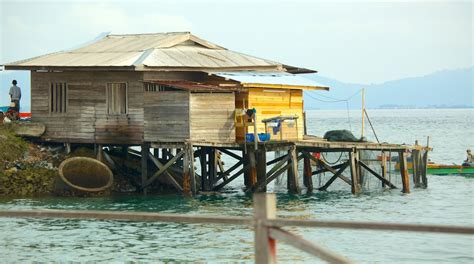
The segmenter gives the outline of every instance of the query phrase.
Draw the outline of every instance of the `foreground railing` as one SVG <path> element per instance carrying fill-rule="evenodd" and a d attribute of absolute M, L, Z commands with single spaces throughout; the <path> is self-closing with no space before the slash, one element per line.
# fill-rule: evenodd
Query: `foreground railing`
<path fill-rule="evenodd" d="M 261 194 L 254 194 L 254 218 L 242 217 L 205 216 L 170 214 L 131 212 L 93 211 L 34 210 L 8 210 L 0 211 L 0 217 L 22 217 L 45 218 L 61 218 L 84 219 L 140 221 L 167 222 L 174 222 L 199 224 L 219 224 L 253 226 L 254 230 L 255 263 L 276 263 L 276 241 L 281 241 L 331 263 L 352 263 L 354 262 L 315 243 L 281 229 L 283 227 L 291 226 L 300 227 L 349 229 L 391 231 L 425 232 L 474 235 L 474 227 L 446 226 L 434 225 L 400 224 L 363 222 L 327 221 L 286 219 L 276 218 L 276 198 L 274 194 Z"/>

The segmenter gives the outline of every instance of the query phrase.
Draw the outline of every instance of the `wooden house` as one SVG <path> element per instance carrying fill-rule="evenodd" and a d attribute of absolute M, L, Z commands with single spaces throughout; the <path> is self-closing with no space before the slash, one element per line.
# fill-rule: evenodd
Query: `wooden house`
<path fill-rule="evenodd" d="M 146 142 L 171 142 L 198 141 L 234 143 L 245 139 L 246 128 L 239 125 L 236 117 L 241 110 L 255 108 L 257 118 L 256 122 L 258 132 L 265 132 L 265 124 L 261 121 L 268 118 L 292 115 L 296 117 L 292 133 L 282 133 L 277 139 L 302 139 L 304 130 L 303 113 L 303 89 L 327 90 L 328 88 L 300 76 L 299 73 L 310 73 L 315 71 L 295 67 L 229 50 L 199 38 L 187 32 L 123 35 L 108 35 L 94 42 L 75 49 L 45 55 L 4 65 L 5 70 L 31 70 L 31 103 L 32 121 L 44 123 L 47 129 L 42 139 L 46 141 L 81 143 L 134 145 Z"/>

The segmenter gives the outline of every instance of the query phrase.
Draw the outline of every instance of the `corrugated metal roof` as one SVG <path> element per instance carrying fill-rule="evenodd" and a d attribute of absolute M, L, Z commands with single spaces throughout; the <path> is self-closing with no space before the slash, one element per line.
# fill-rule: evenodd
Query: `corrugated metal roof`
<path fill-rule="evenodd" d="M 108 35 L 88 45 L 75 49 L 41 56 L 21 61 L 5 64 L 5 69 L 27 69 L 55 67 L 121 67 L 128 66 L 140 70 L 146 70 L 146 68 L 192 68 L 197 70 L 201 68 L 206 70 L 224 68 L 228 70 L 236 70 L 260 68 L 267 70 L 283 70 L 284 68 L 281 63 L 263 59 L 229 50 L 199 38 L 188 32 L 179 32 L 177 33 L 164 33 L 129 35 Z"/>
<path fill-rule="evenodd" d="M 169 86 L 172 87 L 179 89 L 195 91 L 199 92 L 200 91 L 210 91 L 229 92 L 242 90 L 245 88 L 235 87 L 221 87 L 217 85 L 199 83 L 195 82 L 185 81 L 148 81 L 146 82 L 152 83 Z"/>
<path fill-rule="evenodd" d="M 313 87 L 327 89 L 329 88 L 325 85 L 321 84 L 310 79 L 302 76 L 284 72 L 266 72 L 244 71 L 239 72 L 212 72 L 211 74 L 224 78 L 236 81 L 244 85 L 251 86 L 255 84 L 276 85 L 301 86 L 299 87 Z"/>

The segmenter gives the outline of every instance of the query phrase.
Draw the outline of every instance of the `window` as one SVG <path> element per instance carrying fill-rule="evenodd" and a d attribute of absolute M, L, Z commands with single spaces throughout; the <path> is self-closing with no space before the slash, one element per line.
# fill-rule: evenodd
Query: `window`
<path fill-rule="evenodd" d="M 125 114 L 128 112 L 127 99 L 127 88 L 126 83 L 108 83 L 107 86 L 106 90 L 107 102 L 107 113 L 110 114 Z"/>
<path fill-rule="evenodd" d="M 66 113 L 67 109 L 67 97 L 68 99 L 67 91 L 68 91 L 67 87 L 67 83 L 51 83 L 50 86 L 49 97 L 50 95 L 50 113 Z"/>
<path fill-rule="evenodd" d="M 171 86 L 160 84 L 155 83 L 151 83 L 145 82 L 144 85 L 144 91 L 147 92 L 151 92 L 168 91 L 179 91 L 179 90 Z"/>

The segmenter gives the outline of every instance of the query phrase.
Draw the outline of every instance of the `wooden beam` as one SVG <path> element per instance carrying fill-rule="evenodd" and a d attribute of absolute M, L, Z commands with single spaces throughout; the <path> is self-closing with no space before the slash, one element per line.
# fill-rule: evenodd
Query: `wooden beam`
<path fill-rule="evenodd" d="M 232 157 L 235 159 L 240 160 L 243 158 L 238 155 L 224 148 L 216 148 L 223 153 Z"/>
<path fill-rule="evenodd" d="M 335 180 L 335 179 L 339 177 L 345 169 L 349 166 L 350 162 L 345 162 L 343 166 L 326 182 L 326 184 L 318 188 L 318 190 L 323 191 L 325 191 Z"/>
<path fill-rule="evenodd" d="M 248 155 L 250 167 L 249 172 L 249 187 L 252 189 L 254 189 L 257 183 L 257 169 L 256 152 L 254 148 L 252 147 L 248 147 Z"/>
<path fill-rule="evenodd" d="M 428 150 L 425 150 L 425 151 L 422 158 L 423 162 L 423 164 L 421 170 L 421 177 L 422 185 L 425 189 L 426 188 L 428 187 L 427 172 L 427 168 L 429 160 L 428 157 Z"/>
<path fill-rule="evenodd" d="M 286 155 L 284 155 L 279 157 L 278 157 L 268 162 L 267 161 L 267 166 L 271 165 L 280 161 L 286 157 Z"/>
<path fill-rule="evenodd" d="M 220 184 L 214 187 L 213 190 L 213 191 L 217 191 L 224 187 L 228 184 L 234 180 L 243 173 L 244 173 L 249 170 L 250 166 L 249 164 L 248 164 L 243 167 L 243 168 L 233 175 L 231 176 L 226 180 Z"/>
<path fill-rule="evenodd" d="M 208 182 L 210 191 L 212 189 L 216 182 L 217 176 L 217 164 L 216 149 L 214 148 L 208 148 L 208 152 L 209 158 L 208 162 L 209 168 L 208 166 L 209 172 L 209 180 Z"/>
<path fill-rule="evenodd" d="M 180 157 L 184 155 L 184 150 L 181 150 L 180 152 L 165 164 L 164 165 L 155 158 L 154 157 L 150 152 L 149 154 L 149 158 L 156 164 L 159 169 L 158 171 L 154 173 L 154 174 L 151 178 L 147 180 L 146 185 L 147 186 L 151 184 L 156 178 L 168 170 L 168 168 L 172 166 Z M 169 178 L 173 179 L 174 180 L 173 176 Z M 180 187 L 181 191 L 182 191 L 181 185 Z M 170 174 L 167 175 L 171 176 Z"/>
<path fill-rule="evenodd" d="M 373 170 L 367 165 L 361 161 L 357 161 L 359 162 L 357 163 L 373 175 L 383 182 L 384 184 L 389 186 L 390 188 L 394 189 L 398 188 L 396 186 L 382 176 Z"/>
<path fill-rule="evenodd" d="M 321 246 L 313 242 L 311 242 L 291 233 L 281 229 L 273 227 L 269 229 L 269 236 L 277 241 L 281 241 L 296 248 L 318 257 L 323 260 L 329 263 L 338 264 L 344 264 L 355 263 L 336 253 L 324 248 Z"/>
<path fill-rule="evenodd" d="M 233 166 L 226 170 L 227 171 L 222 172 L 223 175 L 226 175 L 226 177 L 219 177 L 218 180 L 222 179 L 221 178 L 225 181 L 227 180 L 231 173 L 235 170 L 244 163 L 243 162 L 242 160 L 240 161 L 239 161 L 233 165 Z"/>
<path fill-rule="evenodd" d="M 318 171 L 314 172 L 313 175 L 328 171 L 334 174 L 336 174 L 337 171 L 336 170 L 343 166 L 344 166 L 344 164 L 340 164 L 332 167 L 322 160 L 320 159 L 318 159 L 311 155 L 307 152 L 303 152 L 305 156 L 309 158 L 318 164 L 325 168 L 325 170 L 320 172 Z M 338 177 L 342 179 L 342 180 L 350 185 L 351 185 L 351 180 L 350 180 L 346 177 L 343 175 L 339 175 Z"/>
<path fill-rule="evenodd" d="M 421 178 L 420 171 L 420 151 L 416 149 L 413 149 L 411 155 L 412 153 L 412 174 L 414 186 L 416 188 L 420 187 Z"/>

